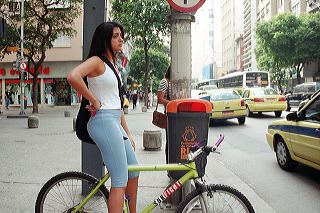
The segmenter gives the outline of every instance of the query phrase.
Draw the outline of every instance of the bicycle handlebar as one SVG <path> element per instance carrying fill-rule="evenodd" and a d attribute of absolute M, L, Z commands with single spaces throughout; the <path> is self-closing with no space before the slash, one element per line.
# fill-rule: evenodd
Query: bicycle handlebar
<path fill-rule="evenodd" d="M 214 146 L 205 146 L 201 148 L 200 147 L 197 151 L 193 152 L 190 152 L 188 155 L 188 160 L 193 160 L 202 153 L 205 152 L 208 156 L 210 152 L 215 152 L 221 143 L 222 143 L 224 139 L 224 135 L 225 134 L 221 133 L 218 140 L 217 141 Z"/>

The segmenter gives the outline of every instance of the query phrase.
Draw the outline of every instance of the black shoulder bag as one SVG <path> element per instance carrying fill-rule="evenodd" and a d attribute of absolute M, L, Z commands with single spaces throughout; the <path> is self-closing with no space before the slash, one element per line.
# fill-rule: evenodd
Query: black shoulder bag
<path fill-rule="evenodd" d="M 76 122 L 76 134 L 79 139 L 83 142 L 89 143 L 91 144 L 95 144 L 95 143 L 92 139 L 88 133 L 87 128 L 87 124 L 91 116 L 90 112 L 86 109 L 86 106 L 90 104 L 88 100 L 83 97 L 82 98 L 80 108 L 77 115 Z M 121 84 L 120 78 L 111 62 L 104 56 L 101 56 L 100 59 L 104 62 L 111 68 L 115 75 L 117 79 L 118 83 L 119 97 L 121 101 L 121 108 L 122 110 L 124 98 L 123 97 L 124 88 Z M 84 80 L 85 83 L 88 87 L 87 77 L 85 77 Z"/>

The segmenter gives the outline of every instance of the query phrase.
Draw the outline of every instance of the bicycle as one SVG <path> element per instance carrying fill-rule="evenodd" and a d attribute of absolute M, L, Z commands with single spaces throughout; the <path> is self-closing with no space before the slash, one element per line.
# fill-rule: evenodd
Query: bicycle
<path fill-rule="evenodd" d="M 184 164 L 180 163 L 172 164 L 146 165 L 137 165 L 128 167 L 128 171 L 186 171 L 186 174 L 177 181 L 165 189 L 161 195 L 147 205 L 141 212 L 145 213 L 150 212 L 158 206 L 180 188 L 189 180 L 193 180 L 195 189 L 188 194 L 183 201 L 181 201 L 177 207 L 176 212 L 239 212 L 254 213 L 254 209 L 248 199 L 238 190 L 226 185 L 214 184 L 207 185 L 204 180 L 200 177 L 196 166 L 195 159 L 201 158 L 206 160 L 207 157 L 211 152 L 216 153 L 218 147 L 224 139 L 224 135 L 220 133 L 220 137 L 214 146 L 199 146 L 199 143 L 195 147 L 197 150 L 188 154 L 189 163 Z M 35 210 L 36 213 L 43 213 L 52 211 L 72 213 L 93 212 L 108 212 L 107 207 L 109 192 L 104 183 L 110 178 L 108 172 L 99 180 L 88 174 L 81 172 L 66 172 L 57 175 L 49 180 L 42 188 L 39 193 L 36 201 Z M 124 207 L 124 213 L 129 213 L 128 202 L 125 198 Z M 83 182 L 89 187 L 88 194 L 82 190 Z"/>

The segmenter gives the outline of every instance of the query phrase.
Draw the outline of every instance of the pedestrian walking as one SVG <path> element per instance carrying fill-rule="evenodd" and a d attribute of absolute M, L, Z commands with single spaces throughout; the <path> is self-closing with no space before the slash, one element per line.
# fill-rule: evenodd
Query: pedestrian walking
<path fill-rule="evenodd" d="M 8 87 L 5 92 L 5 106 L 7 110 L 9 110 L 9 106 L 11 103 L 11 95 L 12 95 L 10 90 Z"/>
<path fill-rule="evenodd" d="M 132 96 L 133 105 L 133 109 L 135 109 L 137 105 L 138 95 L 137 90 L 134 90 Z"/>

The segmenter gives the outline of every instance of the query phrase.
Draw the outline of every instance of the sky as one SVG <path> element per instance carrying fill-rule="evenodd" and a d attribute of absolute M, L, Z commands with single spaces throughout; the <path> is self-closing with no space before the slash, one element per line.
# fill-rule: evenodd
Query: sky
<path fill-rule="evenodd" d="M 192 78 L 197 78 L 199 81 L 201 78 L 201 70 L 204 65 L 215 62 L 220 68 L 222 63 L 221 60 L 221 26 L 220 22 L 221 18 L 221 14 L 220 9 L 221 0 L 207 0 L 198 10 L 195 14 L 195 22 L 191 24 L 192 28 Z M 213 45 L 210 45 L 209 38 L 209 29 L 213 27 L 213 32 L 214 40 Z M 209 23 L 209 9 L 213 7 L 213 23 Z"/>

